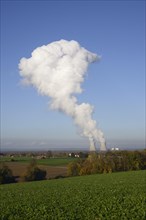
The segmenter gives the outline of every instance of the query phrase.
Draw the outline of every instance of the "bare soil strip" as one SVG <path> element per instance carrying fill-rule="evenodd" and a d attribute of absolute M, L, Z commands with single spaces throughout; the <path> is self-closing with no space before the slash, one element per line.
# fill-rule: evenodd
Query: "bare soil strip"
<path fill-rule="evenodd" d="M 66 176 L 67 174 L 67 167 L 65 166 L 52 166 L 40 165 L 36 165 L 41 169 L 46 170 L 47 173 L 46 178 L 48 179 L 57 177 L 62 176 Z M 5 163 L 12 171 L 14 176 L 17 176 L 18 181 L 20 181 L 20 177 L 24 174 L 28 166 L 29 165 L 25 163 L 11 162 L 7 162 Z"/>

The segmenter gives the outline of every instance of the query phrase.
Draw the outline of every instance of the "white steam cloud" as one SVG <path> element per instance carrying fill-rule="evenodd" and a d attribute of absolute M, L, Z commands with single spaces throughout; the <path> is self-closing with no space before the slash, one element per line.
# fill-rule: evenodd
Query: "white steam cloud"
<path fill-rule="evenodd" d="M 96 121 L 92 119 L 93 106 L 87 103 L 79 104 L 75 96 L 74 95 L 82 92 L 81 84 L 84 80 L 85 75 L 89 64 L 101 58 L 95 54 L 90 52 L 84 48 L 80 46 L 78 42 L 71 40 L 73 41 L 60 40 L 37 48 L 33 51 L 30 58 L 22 58 L 19 64 L 20 74 L 23 78 L 23 83 L 34 86 L 40 94 L 51 97 L 50 108 L 61 111 L 65 113 L 73 118 L 76 125 L 80 128 L 80 132 L 82 136 L 88 137 L 90 142 L 90 150 L 95 151 L 95 143 L 97 140 L 100 144 L 100 150 L 106 150 L 106 147 L 104 137 L 102 131 L 96 127 Z"/>

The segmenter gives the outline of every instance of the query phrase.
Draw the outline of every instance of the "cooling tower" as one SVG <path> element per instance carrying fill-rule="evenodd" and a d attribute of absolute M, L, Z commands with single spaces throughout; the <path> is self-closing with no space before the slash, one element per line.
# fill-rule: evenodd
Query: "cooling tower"
<path fill-rule="evenodd" d="M 100 150 L 102 151 L 106 151 L 107 150 L 106 146 L 106 142 L 104 141 L 105 142 L 101 142 L 100 145 Z"/>
<path fill-rule="evenodd" d="M 90 152 L 95 152 L 96 151 L 95 144 L 91 144 L 93 145 L 90 145 Z"/>

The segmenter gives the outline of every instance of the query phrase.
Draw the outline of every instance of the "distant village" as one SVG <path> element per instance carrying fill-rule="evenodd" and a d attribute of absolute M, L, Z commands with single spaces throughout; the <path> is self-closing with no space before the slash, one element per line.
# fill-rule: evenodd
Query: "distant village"
<path fill-rule="evenodd" d="M 4 152 L 0 152 L 0 155 L 1 157 L 6 156 L 11 157 L 13 161 L 13 158 L 17 156 L 18 157 L 29 157 L 37 159 L 41 159 L 54 158 L 68 158 L 66 157 L 75 158 L 84 158 L 88 157 L 89 153 L 89 151 L 77 152 L 68 152 L 56 151 L 52 151 L 48 150 L 50 151 L 40 152 L 42 151 L 34 152 Z M 120 151 L 120 148 L 116 147 L 114 147 L 109 150 L 110 151 Z"/>

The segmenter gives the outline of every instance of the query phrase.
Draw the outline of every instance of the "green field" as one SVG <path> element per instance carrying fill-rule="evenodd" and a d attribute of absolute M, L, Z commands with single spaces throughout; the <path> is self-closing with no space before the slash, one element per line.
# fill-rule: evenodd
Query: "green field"
<path fill-rule="evenodd" d="M 0 186 L 1 192 L 1 220 L 48 220 L 46 219 L 55 220 L 121 220 L 141 220 L 145 219 L 145 179 L 146 171 L 133 171 L 131 172 L 125 172 L 109 174 L 103 174 L 70 178 L 55 180 L 35 182 L 12 184 Z"/>
<path fill-rule="evenodd" d="M 77 158 L 50 158 L 46 159 L 36 159 L 37 164 L 40 165 L 56 166 L 63 166 L 68 164 L 73 161 L 77 160 Z M 12 160 L 12 158 L 15 162 L 26 163 L 30 163 L 28 162 L 32 161 L 33 158 L 31 157 L 13 157 L 15 158 L 7 157 L 1 157 L 0 162 L 11 162 Z"/>

